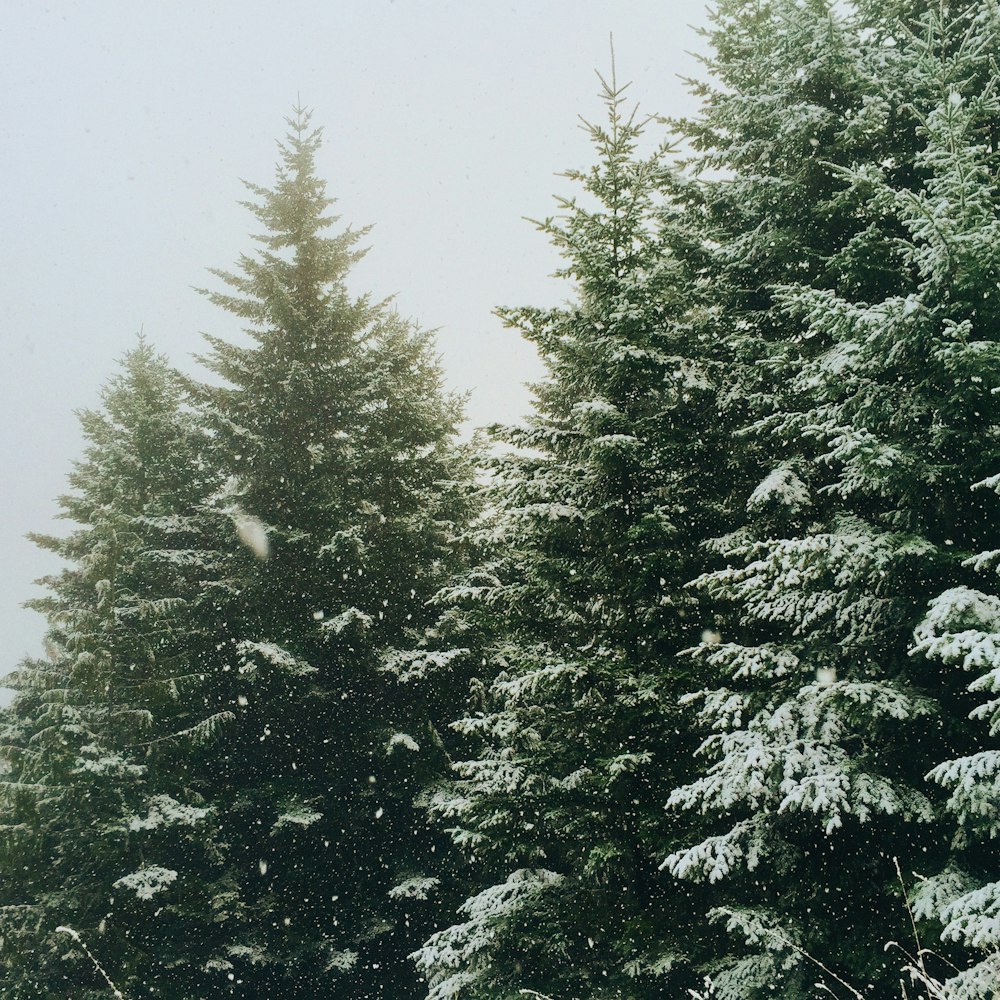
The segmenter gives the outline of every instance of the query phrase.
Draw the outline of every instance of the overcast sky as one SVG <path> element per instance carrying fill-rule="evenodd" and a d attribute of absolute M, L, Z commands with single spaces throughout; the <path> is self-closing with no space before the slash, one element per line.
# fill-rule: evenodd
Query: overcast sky
<path fill-rule="evenodd" d="M 473 424 L 516 419 L 529 405 L 523 383 L 540 372 L 532 350 L 491 316 L 496 305 L 553 304 L 567 292 L 548 277 L 557 263 L 545 240 L 523 217 L 542 217 L 553 209 L 552 195 L 572 191 L 557 172 L 593 162 L 576 116 L 601 117 L 594 69 L 609 69 L 608 33 L 614 34 L 619 80 L 632 80 L 631 94 L 646 111 L 675 115 L 695 108 L 679 76 L 701 73 L 693 56 L 704 44 L 693 28 L 706 22 L 702 0 L 455 0 L 327 0 L 156 2 L 5 0 L 0 28 L 0 215 L 3 237 L 0 243 L 0 457 L 3 473 L 0 489 L 0 674 L 39 647 L 43 621 L 19 605 L 37 591 L 30 582 L 57 564 L 23 538 L 26 531 L 49 530 L 70 464 L 82 449 L 74 409 L 96 405 L 100 387 L 140 329 L 183 370 L 194 372 L 201 331 L 232 336 L 234 322 L 191 290 L 210 281 L 206 266 L 228 267 L 249 244 L 253 221 L 237 201 L 244 196 L 238 178 L 270 184 L 283 120 L 299 95 L 326 133 L 319 166 L 344 222 L 373 225 L 369 256 L 354 270 L 353 291 L 395 296 L 399 311 L 434 329 L 451 385 L 472 394 L 467 411 Z"/>

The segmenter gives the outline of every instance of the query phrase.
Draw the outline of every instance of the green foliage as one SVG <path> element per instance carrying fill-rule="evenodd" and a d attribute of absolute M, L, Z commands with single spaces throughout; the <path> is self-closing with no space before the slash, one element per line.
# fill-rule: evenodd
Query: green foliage
<path fill-rule="evenodd" d="M 490 468 L 480 566 L 444 596 L 472 616 L 487 648 L 474 712 L 454 724 L 466 741 L 466 757 L 455 764 L 455 779 L 429 790 L 426 802 L 472 859 L 475 893 L 461 906 L 461 922 L 433 936 L 416 956 L 432 981 L 431 997 L 515 997 L 526 987 L 557 997 L 657 996 L 679 987 L 694 944 L 684 930 L 693 892 L 657 871 L 659 862 L 677 835 L 664 821 L 663 804 L 695 745 L 677 710 L 677 695 L 692 683 L 676 651 L 695 641 L 704 624 L 695 598 L 683 585 L 706 564 L 696 542 L 718 529 L 718 510 L 709 497 L 727 474 L 711 424 L 719 360 L 695 263 L 702 239 L 680 223 L 673 198 L 682 179 L 667 165 L 668 147 L 639 155 L 646 122 L 626 109 L 622 91 L 611 82 L 604 90 L 608 124 L 586 126 L 599 160 L 592 169 L 566 174 L 580 188 L 580 198 L 560 201 L 560 215 L 539 224 L 564 258 L 560 276 L 571 282 L 576 298 L 568 308 L 502 310 L 505 321 L 537 345 L 549 371 L 536 389 L 535 411 L 525 425 L 496 431 L 505 448 Z"/>
<path fill-rule="evenodd" d="M 800 277 L 781 266 L 757 267 L 768 298 L 745 323 L 764 331 L 762 391 L 753 396 L 748 429 L 771 455 L 772 469 L 747 499 L 747 521 L 716 544 L 730 564 L 701 578 L 700 587 L 733 610 L 723 644 L 701 648 L 698 659 L 719 679 L 694 697 L 706 734 L 700 753 L 707 760 L 702 776 L 671 794 L 673 806 L 714 817 L 716 834 L 667 858 L 677 876 L 717 884 L 715 915 L 734 936 L 712 973 L 719 996 L 803 995 L 806 951 L 875 997 L 898 995 L 898 969 L 875 943 L 907 936 L 905 912 L 893 899 L 893 857 L 908 871 L 934 872 L 946 865 L 941 799 L 926 772 L 976 740 L 965 719 L 970 706 L 955 678 L 929 672 L 911 653 L 911 637 L 929 598 L 969 578 L 963 562 L 995 534 L 997 510 L 969 491 L 995 468 L 997 356 L 994 315 L 997 301 L 995 153 L 982 136 L 997 114 L 992 86 L 980 89 L 995 46 L 995 11 L 931 12 L 886 34 L 885 23 L 795 6 L 797 24 L 811 18 L 816 33 L 835 31 L 845 42 L 827 50 L 850 63 L 840 76 L 861 82 L 853 99 L 846 93 L 830 126 L 839 146 L 823 166 L 831 183 L 828 205 L 852 208 L 850 226 L 823 231 L 822 266 Z M 772 155 L 767 176 L 746 176 L 741 184 L 765 190 L 793 188 L 796 173 Z M 868 155 L 859 156 L 857 117 L 879 106 L 897 117 L 880 114 Z M 781 218 L 806 244 L 816 238 L 797 221 L 770 207 L 769 229 Z M 788 30 L 779 16 L 769 30 Z"/>
<path fill-rule="evenodd" d="M 470 504 L 470 451 L 452 443 L 459 404 L 444 393 L 431 339 L 384 305 L 350 297 L 344 282 L 362 232 L 327 233 L 335 222 L 314 162 L 321 136 L 297 110 L 272 189 L 251 185 L 251 207 L 266 231 L 235 273 L 215 272 L 230 289 L 209 297 L 247 320 L 252 347 L 210 338 L 213 386 L 184 382 L 142 343 L 106 391 L 103 411 L 81 415 L 89 446 L 62 507 L 79 528 L 65 538 L 37 538 L 69 563 L 34 605 L 49 621 L 49 660 L 27 661 L 7 681 L 20 692 L 4 721 L 2 940 L 5 996 L 100 995 L 106 986 L 84 943 L 128 996 L 418 996 L 420 979 L 406 956 L 428 932 L 449 864 L 445 841 L 412 806 L 413 796 L 446 765 L 434 719 L 459 697 L 460 681 L 428 684 L 392 670 L 393 657 L 415 646 L 437 614 L 427 603 L 458 564 L 458 531 Z"/>
<path fill-rule="evenodd" d="M 691 150 L 679 167 L 612 81 L 603 87 L 607 123 L 586 125 L 596 163 L 565 175 L 579 193 L 538 226 L 561 254 L 567 306 L 500 310 L 505 323 L 536 346 L 547 368 L 528 420 L 464 447 L 455 443 L 460 404 L 446 393 L 430 335 L 347 285 L 366 230 L 341 229 L 315 165 L 322 136 L 296 108 L 271 187 L 248 184 L 257 245 L 205 295 L 247 324 L 241 342 L 208 337 L 209 385 L 181 379 L 144 341 L 127 354 L 98 411 L 80 414 L 88 448 L 60 502 L 71 532 L 34 539 L 66 562 L 32 606 L 47 618 L 46 657 L 26 660 L 5 680 L 18 694 L 0 722 L 0 991 L 15 1000 L 44 996 L 299 997 L 459 1000 L 657 1000 L 701 990 L 722 1000 L 812 996 L 847 988 L 870 1000 L 899 996 L 898 961 L 881 946 L 911 935 L 896 876 L 903 870 L 920 936 L 935 943 L 916 965 L 930 995 L 972 1000 L 996 995 L 1000 770 L 1000 592 L 997 588 L 1000 330 L 1000 19 L 994 2 L 720 0 L 712 16 L 700 114 L 672 124 Z"/>
<path fill-rule="evenodd" d="M 35 539 L 68 561 L 65 570 L 43 581 L 49 593 L 31 604 L 47 617 L 46 659 L 26 661 L 4 681 L 18 693 L 4 720 L 2 746 L 5 769 L 0 790 L 4 819 L 0 849 L 4 874 L 1 906 L 4 996 L 102 995 L 102 984 L 87 956 L 56 931 L 68 923 L 125 979 L 155 962 L 163 981 L 150 984 L 151 996 L 186 996 L 192 981 L 183 966 L 202 956 L 216 921 L 210 903 L 224 874 L 214 820 L 190 774 L 191 749 L 180 731 L 202 723 L 200 636 L 180 629 L 198 609 L 205 563 L 198 551 L 204 543 L 190 517 L 211 476 L 199 459 L 202 437 L 184 404 L 180 380 L 144 341 L 123 359 L 121 371 L 105 388 L 102 409 L 80 414 L 88 450 L 69 478 L 73 492 L 60 499 L 64 517 L 76 524 L 68 535 Z M 146 922 L 155 907 L 161 935 L 149 935 Z M 176 880 L 176 891 L 161 892 Z"/>
<path fill-rule="evenodd" d="M 212 442 L 211 461 L 225 483 L 205 516 L 228 517 L 235 528 L 216 577 L 229 635 L 218 651 L 210 700 L 216 712 L 232 716 L 204 753 L 207 794 L 226 838 L 241 906 L 239 929 L 215 958 L 218 987 L 262 991 L 271 997 L 299 995 L 408 997 L 420 994 L 419 978 L 405 956 L 420 940 L 434 907 L 434 891 L 448 860 L 430 870 L 446 843 L 411 805 L 418 788 L 446 766 L 425 685 L 404 683 L 387 665 L 390 651 L 408 648 L 435 618 L 427 603 L 456 566 L 455 537 L 465 516 L 467 457 L 452 442 L 459 406 L 443 392 L 431 338 L 384 305 L 350 297 L 345 282 L 361 231 L 336 232 L 324 186 L 314 171 L 320 137 L 305 112 L 295 111 L 273 189 L 251 185 L 250 209 L 265 228 L 256 254 L 242 256 L 237 272 L 215 272 L 231 291 L 209 294 L 214 302 L 248 320 L 249 347 L 211 338 L 207 365 L 224 382 L 195 388 Z"/>

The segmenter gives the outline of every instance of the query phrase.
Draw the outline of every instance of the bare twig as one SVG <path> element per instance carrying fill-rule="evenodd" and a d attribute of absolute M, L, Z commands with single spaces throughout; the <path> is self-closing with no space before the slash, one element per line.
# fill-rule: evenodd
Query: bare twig
<path fill-rule="evenodd" d="M 787 946 L 818 968 L 826 975 L 830 977 L 851 993 L 855 1000 L 865 1000 L 864 996 L 854 987 L 819 960 L 807 952 L 793 941 L 776 929 L 772 929 L 772 933 Z M 830 987 L 825 984 L 816 984 L 832 995 L 836 996 Z"/>
<path fill-rule="evenodd" d="M 116 1000 L 127 1000 L 92 953 L 77 931 L 67 926 L 60 926 L 56 928 L 56 933 L 64 933 L 71 937 L 76 944 L 80 947 L 106 982 L 111 990 Z"/>

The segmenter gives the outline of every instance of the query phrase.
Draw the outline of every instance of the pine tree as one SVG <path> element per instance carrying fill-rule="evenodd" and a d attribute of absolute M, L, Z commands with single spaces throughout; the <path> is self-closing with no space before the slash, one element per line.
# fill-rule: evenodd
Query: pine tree
<path fill-rule="evenodd" d="M 197 459 L 201 437 L 184 406 L 181 380 L 144 340 L 123 360 L 121 370 L 105 387 L 102 409 L 80 413 L 88 450 L 70 477 L 72 492 L 61 498 L 63 516 L 77 525 L 67 536 L 34 536 L 36 543 L 64 558 L 67 568 L 43 581 L 49 595 L 28 603 L 47 618 L 46 658 L 26 661 L 3 682 L 18 691 L 3 724 L 2 839 L 2 986 L 5 997 L 107 996 L 106 985 L 78 941 L 90 947 L 123 988 L 140 981 L 145 996 L 192 997 L 187 964 L 196 961 L 217 917 L 208 904 L 224 877 L 211 812 L 190 777 L 188 763 L 202 717 L 200 639 L 178 627 L 198 602 L 201 561 L 191 556 L 203 543 L 187 522 L 210 478 Z M 58 930 L 67 925 L 79 938 Z"/>
<path fill-rule="evenodd" d="M 382 303 L 350 296 L 345 282 L 364 231 L 338 231 L 315 161 L 321 138 L 305 111 L 296 108 L 271 189 L 251 184 L 248 206 L 263 227 L 257 252 L 242 256 L 235 272 L 215 271 L 227 289 L 208 293 L 213 302 L 247 321 L 247 346 L 210 336 L 206 365 L 223 383 L 199 386 L 200 408 L 213 440 L 212 461 L 227 482 L 213 501 L 216 518 L 230 518 L 237 531 L 216 579 L 222 616 L 232 629 L 214 672 L 214 709 L 235 715 L 208 766 L 214 776 L 211 796 L 236 868 L 242 927 L 215 959 L 219 989 L 240 996 L 414 997 L 420 994 L 419 976 L 406 957 L 427 931 L 439 875 L 434 866 L 446 842 L 411 805 L 416 790 L 445 766 L 425 686 L 400 677 L 398 650 L 412 647 L 436 613 L 426 604 L 455 566 L 453 538 L 464 515 L 466 461 L 452 442 L 460 407 L 444 393 L 431 339 Z"/>
<path fill-rule="evenodd" d="M 767 274 L 771 302 L 756 321 L 779 330 L 784 341 L 765 378 L 781 373 L 765 406 L 757 398 L 754 431 L 769 441 L 775 465 L 748 499 L 749 523 L 718 543 L 732 565 L 702 578 L 705 590 L 736 609 L 724 643 L 700 652 L 721 683 L 700 693 L 707 768 L 702 776 L 673 793 L 673 805 L 714 816 L 717 834 L 668 858 L 674 874 L 719 884 L 716 915 L 735 938 L 712 969 L 717 996 L 803 995 L 818 975 L 807 953 L 871 996 L 898 996 L 898 970 L 879 945 L 906 933 L 906 914 L 895 890 L 894 854 L 906 870 L 931 871 L 940 861 L 939 798 L 923 777 L 933 764 L 970 746 L 966 700 L 954 680 L 933 676 L 911 654 L 911 634 L 930 596 L 969 575 L 961 563 L 996 531 L 996 512 L 968 493 L 994 466 L 995 403 L 988 388 L 995 363 L 991 327 L 996 296 L 994 155 L 984 140 L 995 119 L 988 53 L 995 44 L 995 11 L 967 4 L 954 16 L 936 10 L 886 33 L 886 22 L 865 23 L 865 10 L 845 26 L 862 80 L 863 108 L 897 108 L 885 155 L 829 167 L 842 192 L 833 201 L 855 206 L 865 231 L 825 250 L 826 280 L 791 281 L 780 273 Z"/>
<path fill-rule="evenodd" d="M 996 918 L 1000 887 L 998 879 L 996 839 L 1000 828 L 997 785 L 1000 768 L 1000 706 L 995 695 L 1000 686 L 1000 596 L 995 586 L 976 587 L 961 583 L 937 596 L 916 631 L 915 655 L 960 669 L 973 676 L 966 689 L 980 701 L 968 715 L 978 724 L 985 724 L 987 740 L 970 740 L 964 755 L 940 762 L 930 772 L 930 777 L 950 792 L 946 805 L 955 820 L 951 856 L 939 870 L 919 878 L 913 890 L 913 911 L 929 930 L 940 930 L 943 941 L 964 945 L 965 955 L 947 969 L 930 957 L 924 965 L 954 1000 L 977 1000 L 994 996 L 1000 971 L 1000 932 Z M 982 573 L 996 572 L 997 549 L 971 555 L 962 565 Z M 1000 481 L 994 475 L 973 487 L 996 491 Z M 933 955 L 939 948 L 927 933 L 921 943 Z M 995 341 L 989 341 L 988 353 L 996 354 Z"/>
<path fill-rule="evenodd" d="M 497 431 L 506 447 L 491 469 L 484 560 L 444 595 L 475 619 L 486 657 L 477 710 L 454 724 L 468 745 L 452 779 L 429 791 L 426 802 L 470 856 L 478 890 L 460 908 L 460 921 L 430 938 L 417 957 L 431 979 L 433 1000 L 455 997 L 508 998 L 533 990 L 552 997 L 647 997 L 678 989 L 692 945 L 685 921 L 693 891 L 656 870 L 677 834 L 664 823 L 663 803 L 695 745 L 681 726 L 676 699 L 693 684 L 675 651 L 696 641 L 703 624 L 685 584 L 704 564 L 696 543 L 719 529 L 710 484 L 723 481 L 725 464 L 713 433 L 715 358 L 702 303 L 706 294 L 691 270 L 703 239 L 683 226 L 672 206 L 672 189 L 681 182 L 667 164 L 667 147 L 640 156 L 644 125 L 613 82 L 603 88 L 609 123 L 585 126 L 599 157 L 593 169 L 567 173 L 581 192 L 580 200 L 560 200 L 561 215 L 539 225 L 564 257 L 560 275 L 574 285 L 575 301 L 565 308 L 502 310 L 506 322 L 536 344 L 548 370 L 527 425 Z"/>
<path fill-rule="evenodd" d="M 1000 17 L 992 4 L 972 3 L 954 13 L 951 23 L 929 17 L 914 74 L 939 91 L 939 106 L 927 117 L 928 168 L 934 170 L 933 198 L 920 203 L 919 222 L 930 244 L 921 263 L 948 292 L 950 310 L 937 309 L 949 335 L 938 351 L 941 366 L 962 392 L 938 419 L 938 431 L 954 465 L 948 492 L 958 493 L 957 504 L 946 493 L 937 506 L 952 548 L 946 589 L 931 601 L 929 610 L 917 628 L 912 656 L 932 678 L 938 663 L 973 675 L 967 685 L 958 671 L 941 675 L 939 685 L 962 693 L 951 704 L 961 738 L 949 743 L 947 759 L 938 760 L 928 776 L 950 794 L 945 805 L 954 822 L 951 855 L 941 870 L 919 880 L 914 889 L 914 910 L 948 941 L 965 946 L 965 956 L 951 969 L 937 969 L 949 996 L 962 1000 L 994 996 L 1000 968 L 1000 931 L 997 926 L 997 785 L 1000 728 L 996 703 L 999 623 L 997 588 L 981 580 L 997 572 L 995 542 L 1000 506 L 996 501 L 997 421 L 996 385 L 1000 384 L 1000 347 L 996 332 L 1000 268 L 996 239 L 1000 231 L 1000 192 L 996 180 L 1000 154 L 1000 105 L 995 54 L 1000 43 Z M 976 730 L 964 732 L 965 709 Z"/>
<path fill-rule="evenodd" d="M 776 287 L 793 283 L 838 290 L 867 299 L 887 294 L 895 287 L 900 267 L 893 240 L 902 234 L 894 220 L 875 208 L 860 188 L 846 183 L 839 169 L 859 163 L 880 163 L 891 181 L 909 186 L 916 140 L 899 65 L 900 54 L 887 25 L 897 23 L 880 2 L 862 17 L 846 18 L 842 6 L 821 0 L 765 0 L 751 5 L 735 0 L 714 5 L 708 30 L 709 54 L 703 58 L 708 77 L 688 82 L 703 104 L 699 115 L 672 123 L 694 152 L 685 166 L 703 181 L 685 188 L 689 211 L 717 244 L 707 266 L 728 361 L 719 417 L 732 432 L 735 463 L 744 471 L 728 503 L 731 528 L 761 516 L 762 509 L 746 510 L 747 498 L 766 475 L 785 463 L 781 477 L 793 482 L 796 461 L 810 445 L 801 439 L 761 433 L 755 423 L 797 403 L 783 399 L 804 357 L 821 354 L 829 344 L 802 336 L 801 324 L 773 300 Z"/>

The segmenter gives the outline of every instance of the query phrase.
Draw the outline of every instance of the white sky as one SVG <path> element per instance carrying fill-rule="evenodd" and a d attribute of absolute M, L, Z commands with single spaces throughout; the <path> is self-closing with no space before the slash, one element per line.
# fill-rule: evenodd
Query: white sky
<path fill-rule="evenodd" d="M 200 331 L 234 336 L 234 322 L 191 290 L 210 281 L 206 266 L 229 267 L 249 243 L 255 220 L 235 202 L 244 196 L 239 177 L 269 185 L 285 117 L 299 94 L 327 138 L 318 164 L 345 224 L 373 224 L 369 256 L 354 270 L 353 291 L 395 296 L 400 312 L 439 330 L 438 341 L 451 385 L 472 394 L 467 413 L 474 424 L 516 419 L 529 405 L 523 383 L 540 373 L 533 352 L 491 314 L 496 305 L 553 304 L 567 292 L 548 277 L 557 262 L 545 240 L 523 217 L 541 217 L 553 211 L 552 195 L 573 190 L 556 172 L 593 162 L 576 116 L 601 117 L 594 70 L 609 67 L 608 35 L 614 33 L 619 80 L 632 80 L 631 94 L 646 111 L 677 115 L 695 107 L 678 75 L 701 75 L 689 52 L 705 45 L 692 26 L 706 22 L 702 0 L 395 0 L 238 0 L 156 3 L 127 0 L 5 0 L 0 28 L 0 381 L 0 600 L 0 674 L 39 649 L 42 619 L 19 605 L 38 590 L 30 583 L 57 563 L 23 538 L 26 531 L 49 531 L 71 462 L 82 450 L 74 409 L 96 405 L 99 389 L 139 328 L 181 368 L 198 371 L 189 355 L 201 349 Z"/>

